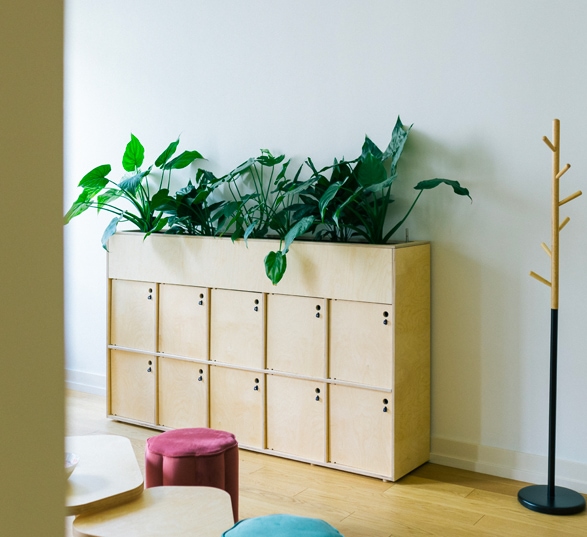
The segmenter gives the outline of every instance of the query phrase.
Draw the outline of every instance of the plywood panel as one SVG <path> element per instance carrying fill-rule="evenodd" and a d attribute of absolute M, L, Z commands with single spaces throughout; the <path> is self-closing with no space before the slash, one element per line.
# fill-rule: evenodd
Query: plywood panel
<path fill-rule="evenodd" d="M 280 371 L 315 377 L 325 377 L 325 344 L 327 320 L 326 300 L 322 299 L 281 295 L 267 295 L 267 368 Z"/>
<path fill-rule="evenodd" d="M 265 366 L 264 321 L 264 299 L 261 293 L 242 292 L 222 289 L 213 289 L 211 295 L 210 344 L 210 360 L 261 369 Z"/>
<path fill-rule="evenodd" d="M 110 353 L 110 413 L 113 415 L 140 421 L 152 424 L 156 424 L 155 409 L 155 391 L 156 373 L 155 358 L 151 356 L 112 349 Z"/>
<path fill-rule="evenodd" d="M 395 409 L 394 430 L 395 444 L 394 463 L 395 473 L 401 475 L 429 460 L 430 450 L 430 246 L 427 244 L 394 252 L 394 262 L 396 275 L 395 290 L 396 299 L 395 310 L 395 367 L 393 388 Z"/>
<path fill-rule="evenodd" d="M 209 290 L 205 288 L 165 284 L 160 284 L 159 289 L 159 337 L 158 342 L 159 352 L 204 360 L 208 360 L 209 346 Z"/>
<path fill-rule="evenodd" d="M 141 233 L 125 232 L 114 235 L 109 242 L 109 278 L 138 279 L 168 283 L 271 293 L 277 291 L 283 294 L 385 303 L 392 303 L 393 278 L 392 257 L 393 250 L 411 246 L 415 243 L 404 243 L 380 245 L 330 243 L 310 241 L 295 241 L 288 254 L 288 270 L 276 288 L 265 275 L 263 260 L 269 251 L 280 249 L 279 241 L 266 239 L 252 239 L 233 242 L 228 238 L 222 238 L 153 234 L 145 239 Z"/>
<path fill-rule="evenodd" d="M 326 388 L 324 383 L 314 381 L 268 375 L 267 380 L 267 448 L 302 458 L 320 462 L 324 462 L 325 446 L 325 414 Z"/>
<path fill-rule="evenodd" d="M 207 365 L 171 358 L 160 357 L 158 363 L 158 407 L 159 425 L 172 428 L 195 427 L 208 427 L 209 423 L 208 416 L 208 385 L 209 377 Z"/>
<path fill-rule="evenodd" d="M 265 384 L 263 375 L 247 371 L 216 366 L 210 366 L 210 427 L 234 433 L 238 442 L 244 446 L 259 448 L 264 447 L 264 410 Z"/>
<path fill-rule="evenodd" d="M 359 469 L 384 476 L 392 477 L 392 434 L 393 408 L 390 394 L 345 386 L 331 385 L 329 389 L 330 396 L 329 413 L 330 462 Z"/>
<path fill-rule="evenodd" d="M 121 280 L 112 280 L 111 284 L 110 319 L 110 343 L 113 345 L 140 350 L 155 352 L 156 346 L 157 285 L 153 283 Z"/>
<path fill-rule="evenodd" d="M 371 386 L 391 389 L 392 383 L 393 353 L 393 326 L 392 307 L 387 305 L 341 301 L 330 301 L 330 322 L 329 343 L 330 353 L 329 374 L 330 378 L 348 381 Z"/>

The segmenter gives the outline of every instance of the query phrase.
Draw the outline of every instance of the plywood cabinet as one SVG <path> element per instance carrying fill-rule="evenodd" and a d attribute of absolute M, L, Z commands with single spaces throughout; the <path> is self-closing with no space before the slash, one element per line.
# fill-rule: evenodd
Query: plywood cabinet
<path fill-rule="evenodd" d="M 264 376 L 257 373 L 244 370 L 212 366 L 210 373 L 210 426 L 215 429 L 230 431 L 236 436 L 239 443 L 246 447 L 264 448 L 264 409 L 265 389 Z"/>
<path fill-rule="evenodd" d="M 164 357 L 158 357 L 158 425 L 169 428 L 196 427 L 209 427 L 208 391 L 209 371 L 210 366 L 190 361 Z"/>
<path fill-rule="evenodd" d="M 285 377 L 274 375 L 267 375 L 267 445 L 268 449 L 313 461 L 325 462 L 326 416 L 326 387 L 325 383 L 309 380 Z"/>
<path fill-rule="evenodd" d="M 146 239 L 135 233 L 118 233 L 109 242 L 109 277 L 110 287 L 108 365 L 109 417 L 161 429 L 205 426 L 234 432 L 241 447 L 394 481 L 428 460 L 430 433 L 430 246 L 424 242 L 377 246 L 373 245 L 296 242 L 288 254 L 288 271 L 278 286 L 272 286 L 263 271 L 263 257 L 279 243 L 258 239 L 234 244 L 228 239 L 161 235 L 155 234 Z"/>

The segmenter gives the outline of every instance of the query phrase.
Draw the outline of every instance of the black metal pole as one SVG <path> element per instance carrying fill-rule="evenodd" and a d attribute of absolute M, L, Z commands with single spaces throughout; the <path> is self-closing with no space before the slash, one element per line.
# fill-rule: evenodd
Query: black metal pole
<path fill-rule="evenodd" d="M 548 453 L 548 497 L 553 500 L 555 493 L 555 463 L 556 441 L 557 381 L 557 358 L 558 336 L 558 309 L 551 309 L 551 333 L 550 356 L 550 379 L 549 402 L 549 430 Z"/>
<path fill-rule="evenodd" d="M 557 358 L 558 336 L 558 309 L 552 308 L 551 313 L 550 375 L 549 404 L 548 470 L 548 485 L 533 485 L 525 487 L 518 492 L 518 499 L 521 504 L 529 509 L 542 513 L 556 515 L 569 515 L 578 513 L 584 510 L 586 506 L 585 498 L 580 494 L 567 488 L 555 486 L 555 465 L 557 386 Z"/>

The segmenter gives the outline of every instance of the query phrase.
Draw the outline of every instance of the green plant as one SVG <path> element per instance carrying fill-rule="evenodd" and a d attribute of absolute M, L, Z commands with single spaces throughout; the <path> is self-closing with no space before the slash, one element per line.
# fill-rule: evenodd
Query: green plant
<path fill-rule="evenodd" d="M 360 156 L 353 160 L 335 160 L 333 165 L 317 170 L 309 158 L 307 164 L 313 172 L 312 178 L 313 184 L 306 191 L 300 194 L 300 198 L 307 208 L 306 212 L 315 216 L 323 226 L 316 232 L 319 238 L 323 237 L 335 241 L 347 241 L 357 237 L 373 244 L 385 244 L 409 216 L 424 190 L 435 188 L 442 183 L 452 187 L 455 194 L 470 196 L 469 191 L 454 180 L 437 178 L 419 182 L 414 188 L 420 191 L 404 216 L 389 229 L 386 229 L 389 205 L 393 202 L 391 191 L 392 186 L 397 177 L 397 167 L 411 127 L 404 126 L 398 116 L 389 144 L 385 151 L 381 151 L 371 139 L 366 136 Z M 331 174 L 329 179 L 325 174 L 328 170 Z"/>
<path fill-rule="evenodd" d="M 227 187 L 231 199 L 221 212 L 226 218 L 225 232 L 233 228 L 231 236 L 233 240 L 240 238 L 264 238 L 272 231 L 281 239 L 284 238 L 293 225 L 291 207 L 295 197 L 296 189 L 300 184 L 299 180 L 300 168 L 293 179 L 289 179 L 286 175 L 290 162 L 284 155 L 273 156 L 269 150 L 263 148 L 259 157 L 249 159 L 220 179 Z"/>
<path fill-rule="evenodd" d="M 147 235 L 162 230 L 168 221 L 158 207 L 167 199 L 172 171 L 186 167 L 196 160 L 204 158 L 198 151 L 185 151 L 173 159 L 180 139 L 169 144 L 152 165 L 144 171 L 140 170 L 144 160 L 145 150 L 138 138 L 131 134 L 131 138 L 127 145 L 122 158 L 122 165 L 127 174 L 117 183 L 107 177 L 112 168 L 109 164 L 98 166 L 86 174 L 81 180 L 78 186 L 82 188 L 82 192 L 64 216 L 66 224 L 90 208 L 95 208 L 98 212 L 102 210 L 116 215 L 107 226 L 102 237 L 102 246 L 107 249 L 108 239 L 115 233 L 119 222 L 128 222 Z M 154 166 L 160 170 L 159 180 L 155 180 L 150 184 L 150 174 Z M 121 198 L 127 201 L 130 208 L 118 207 L 115 202 Z"/>
<path fill-rule="evenodd" d="M 222 200 L 210 203 L 210 198 L 218 185 L 219 181 L 211 172 L 198 168 L 194 185 L 190 179 L 187 186 L 177 191 L 174 196 L 167 195 L 158 205 L 157 209 L 167 216 L 167 233 L 174 234 L 185 234 L 209 236 L 215 236 L 218 232 L 218 228 L 223 225 L 224 217 L 221 209 L 226 205 L 226 201 Z"/>

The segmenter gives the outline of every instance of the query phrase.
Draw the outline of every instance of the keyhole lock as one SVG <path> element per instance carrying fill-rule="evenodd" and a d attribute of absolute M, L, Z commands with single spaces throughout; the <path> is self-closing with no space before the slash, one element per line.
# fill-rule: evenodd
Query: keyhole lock
<path fill-rule="evenodd" d="M 199 295 L 200 301 L 199 299 L 198 305 L 202 306 L 203 305 L 203 301 L 204 295 L 202 294 Z"/>
<path fill-rule="evenodd" d="M 152 372 L 152 368 L 150 367 L 148 367 L 147 370 L 147 372 L 150 372 L 148 373 Z"/>
<path fill-rule="evenodd" d="M 317 313 L 316 314 L 316 318 L 320 318 L 321 315 L 320 314 L 321 306 L 320 305 L 316 305 L 316 309 Z"/>
<path fill-rule="evenodd" d="M 259 390 L 259 385 L 258 387 L 259 379 L 257 378 L 255 378 L 255 383 L 256 385 L 254 386 L 254 390 L 257 391 Z"/>
<path fill-rule="evenodd" d="M 152 300 L 152 295 L 151 293 L 153 292 L 152 288 L 149 288 L 148 291 L 149 294 L 147 298 L 148 300 Z"/>
<path fill-rule="evenodd" d="M 148 362 L 149 368 L 148 366 L 147 371 L 148 373 L 152 372 L 152 368 L 150 366 L 152 365 L 152 361 L 150 359 Z"/>
<path fill-rule="evenodd" d="M 384 311 L 383 313 L 384 321 L 383 319 L 383 324 L 386 325 L 388 324 L 388 320 L 387 318 L 389 315 L 390 314 L 386 311 Z"/>
<path fill-rule="evenodd" d="M 315 391 L 316 395 L 317 394 L 315 398 L 316 401 L 320 401 L 320 395 L 319 397 L 320 392 L 320 388 L 316 388 Z"/>
<path fill-rule="evenodd" d="M 388 407 L 385 405 L 388 405 L 388 399 L 386 398 L 384 398 L 383 401 L 382 401 L 385 406 L 383 407 L 383 411 L 384 413 L 388 412 Z"/>
<path fill-rule="evenodd" d="M 255 303 L 254 310 L 256 313 L 259 309 L 258 304 L 259 304 L 259 300 L 257 299 L 255 299 L 254 302 Z"/>
<path fill-rule="evenodd" d="M 200 368 L 199 373 L 198 381 L 203 381 L 203 370 L 201 369 Z"/>

